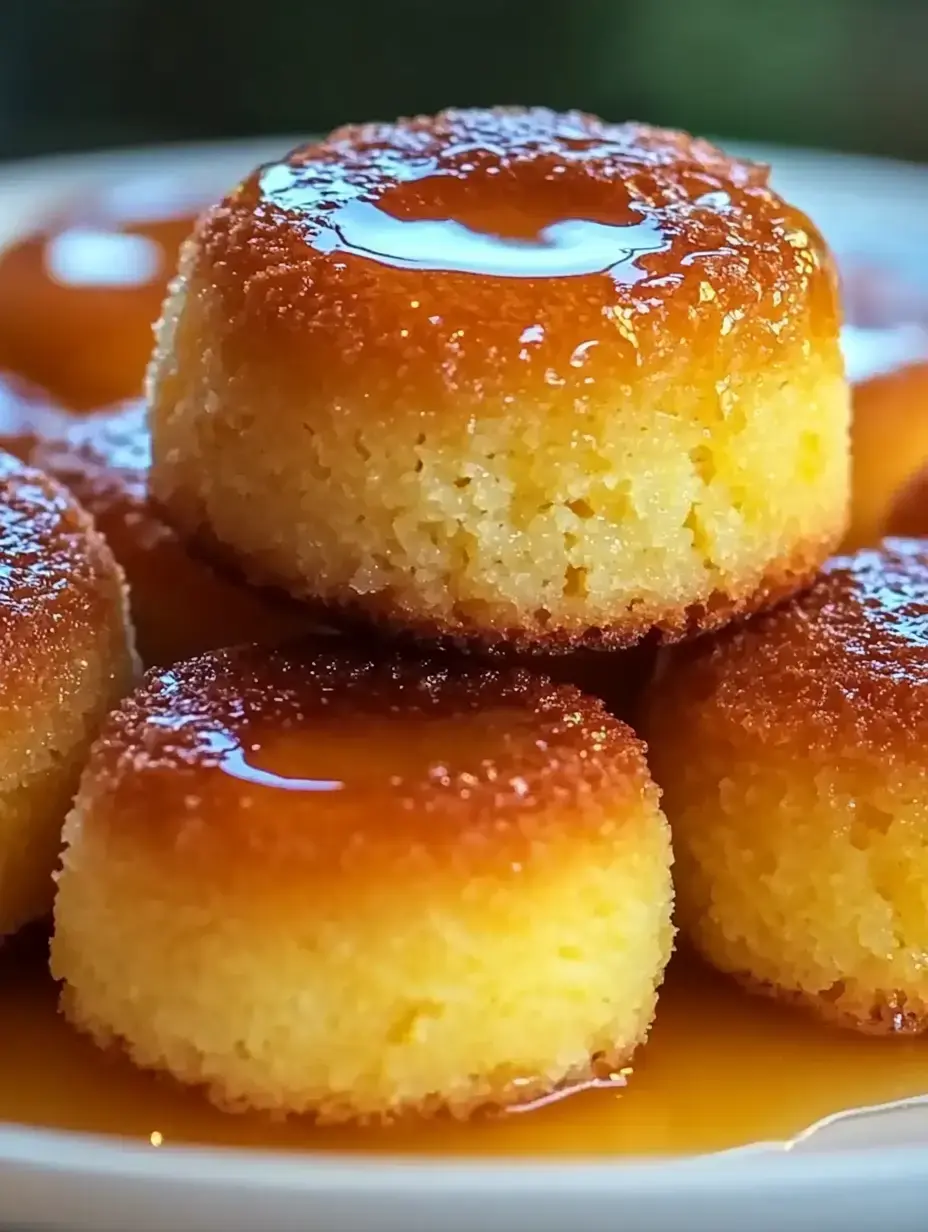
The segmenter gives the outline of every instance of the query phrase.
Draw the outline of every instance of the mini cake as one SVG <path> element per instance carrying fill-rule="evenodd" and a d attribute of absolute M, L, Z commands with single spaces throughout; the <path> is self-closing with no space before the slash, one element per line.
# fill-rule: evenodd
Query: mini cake
<path fill-rule="evenodd" d="M 153 430 L 153 490 L 180 531 L 236 565 L 252 580 L 278 585 L 327 612 L 435 641 L 532 651 L 630 645 L 650 633 L 671 640 L 765 605 L 808 581 L 844 531 L 847 503 L 849 398 L 838 341 L 839 309 L 832 260 L 810 221 L 771 190 L 765 170 L 681 133 L 538 109 L 449 111 L 434 117 L 344 128 L 255 172 L 203 218 L 183 250 L 179 274 L 164 308 L 148 380 Z"/>
<path fill-rule="evenodd" d="M 61 845 L 61 827 L 72 800 L 89 746 L 106 714 L 132 685 L 135 666 L 127 624 L 123 577 L 103 539 L 87 515 L 59 484 L 0 450 L 0 635 L 2 740 L 0 744 L 0 937 L 49 912 L 53 896 L 53 875 Z"/>
<path fill-rule="evenodd" d="M 755 989 L 808 1006 L 822 1018 L 869 1032 L 923 1032 L 928 1022 L 928 787 L 928 544 L 899 539 L 830 562 L 811 590 L 782 607 L 692 646 L 667 660 L 649 699 L 647 729 L 654 775 L 662 787 L 674 838 L 679 921 L 682 931 L 709 960 Z"/>
<path fill-rule="evenodd" d="M 429 664 L 338 659 L 330 653 L 248 647 L 208 655 L 149 678 L 113 716 L 94 748 L 69 822 L 57 901 L 52 963 L 68 1018 L 102 1043 L 120 1042 L 136 1063 L 200 1086 L 222 1107 L 313 1114 L 321 1120 L 373 1120 L 511 1106 L 618 1072 L 647 1033 L 671 943 L 671 855 L 667 828 L 639 739 L 590 697 L 519 670 L 476 672 Z"/>

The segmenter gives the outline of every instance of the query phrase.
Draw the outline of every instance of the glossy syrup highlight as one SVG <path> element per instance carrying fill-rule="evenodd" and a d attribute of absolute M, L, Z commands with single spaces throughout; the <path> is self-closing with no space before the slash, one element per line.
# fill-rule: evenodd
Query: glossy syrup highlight
<path fill-rule="evenodd" d="M 463 181 L 440 175 L 429 175 L 394 186 L 375 201 L 352 197 L 327 212 L 311 241 L 317 252 L 353 255 L 399 269 L 430 270 L 505 278 L 550 278 L 605 274 L 618 283 L 634 283 L 646 276 L 640 258 L 665 251 L 668 242 L 658 222 L 644 213 L 627 208 L 615 219 L 571 215 L 569 202 L 546 204 L 544 190 L 515 204 L 497 189 L 498 182 L 484 172 L 480 183 Z M 260 179 L 263 197 L 286 209 L 298 211 L 316 202 L 316 190 L 304 183 L 299 169 L 284 163 L 267 168 Z"/>
<path fill-rule="evenodd" d="M 281 791 L 307 793 L 327 793 L 344 791 L 346 784 L 342 779 L 307 776 L 297 772 L 282 771 L 262 764 L 263 741 L 246 735 L 242 737 L 227 729 L 218 728 L 200 732 L 198 739 L 201 755 L 214 761 L 215 767 L 226 775 L 248 786 Z"/>

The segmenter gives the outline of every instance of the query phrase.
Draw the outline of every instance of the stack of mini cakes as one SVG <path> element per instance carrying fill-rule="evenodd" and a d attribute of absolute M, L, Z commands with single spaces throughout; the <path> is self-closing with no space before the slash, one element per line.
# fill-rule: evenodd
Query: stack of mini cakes
<path fill-rule="evenodd" d="M 690 639 L 710 658 L 755 636 L 747 618 L 807 588 L 845 530 L 849 400 L 839 348 L 836 278 L 814 226 L 768 187 L 767 171 L 679 133 L 539 110 L 496 109 L 343 129 L 256 172 L 199 221 L 164 309 L 148 379 L 153 500 L 180 540 L 245 584 L 275 587 L 344 636 L 216 651 L 157 672 L 113 716 L 94 749 L 66 832 L 52 960 L 69 1018 L 102 1042 L 119 1041 L 139 1063 L 206 1087 L 222 1105 L 362 1120 L 512 1106 L 593 1081 L 619 1081 L 650 1025 L 672 938 L 671 838 L 640 738 L 588 692 L 551 680 L 543 665 L 584 652 L 586 689 L 605 690 L 629 648 Z M 688 934 L 719 964 L 768 980 L 751 937 L 731 964 L 713 929 L 727 878 L 754 863 L 711 846 L 722 826 L 709 798 L 735 799 L 739 764 L 708 756 L 718 679 L 665 655 L 647 703 L 659 774 L 682 851 L 680 892 Z M 762 670 L 744 683 L 758 695 L 782 687 Z M 752 904 L 771 918 L 776 883 Z"/>

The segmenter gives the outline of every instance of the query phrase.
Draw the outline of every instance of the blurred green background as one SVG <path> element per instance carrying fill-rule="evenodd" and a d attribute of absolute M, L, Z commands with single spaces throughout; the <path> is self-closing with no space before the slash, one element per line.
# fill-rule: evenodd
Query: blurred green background
<path fill-rule="evenodd" d="M 611 118 L 642 118 L 716 135 L 828 147 L 928 160 L 928 3 L 917 0 L 567 0 L 436 2 L 425 0 L 88 0 L 0 0 L 0 158 L 103 146 L 280 132 L 309 134 L 349 119 L 387 118 L 453 104 L 536 102 L 593 109 Z"/>

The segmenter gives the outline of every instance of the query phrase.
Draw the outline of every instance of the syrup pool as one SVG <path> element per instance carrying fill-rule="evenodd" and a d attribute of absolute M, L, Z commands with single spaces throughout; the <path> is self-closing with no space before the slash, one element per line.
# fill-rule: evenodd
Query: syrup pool
<path fill-rule="evenodd" d="M 187 1143 L 296 1150 L 413 1153 L 435 1155 L 575 1157 L 713 1151 L 756 1141 L 785 1139 L 823 1116 L 845 1109 L 928 1093 L 928 1040 L 868 1038 L 823 1027 L 788 1009 L 749 997 L 728 982 L 680 955 L 672 963 L 651 1039 L 638 1057 L 626 1087 L 588 1090 L 540 1108 L 471 1124 L 432 1123 L 366 1131 L 316 1127 L 304 1120 L 273 1123 L 260 1116 L 226 1114 L 167 1079 L 136 1071 L 123 1057 L 103 1053 L 71 1029 L 56 1012 L 56 988 L 44 970 L 44 939 L 35 936 L 7 947 L 0 959 L 0 1120 L 56 1129 L 117 1134 L 158 1145 Z"/>

